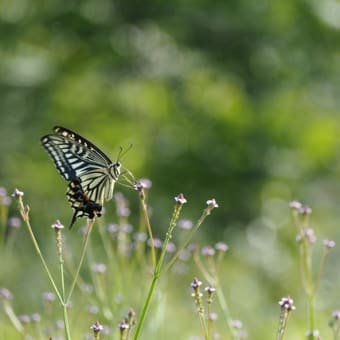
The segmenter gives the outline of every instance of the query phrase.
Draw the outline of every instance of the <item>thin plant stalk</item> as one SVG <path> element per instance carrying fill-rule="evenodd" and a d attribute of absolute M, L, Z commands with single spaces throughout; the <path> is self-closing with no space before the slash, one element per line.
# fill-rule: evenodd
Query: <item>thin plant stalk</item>
<path fill-rule="evenodd" d="M 314 339 L 313 331 L 315 326 L 315 297 L 313 285 L 312 268 L 312 262 L 310 250 L 310 245 L 308 244 L 308 240 L 304 237 L 302 245 L 302 251 L 304 270 L 305 274 L 306 286 L 306 290 L 308 306 L 309 331 L 311 331 L 307 338 L 310 340 Z"/>
<path fill-rule="evenodd" d="M 218 272 L 219 272 L 216 267 L 215 262 L 211 261 L 209 268 L 212 273 L 211 273 L 206 269 L 197 253 L 194 254 L 194 260 L 200 271 L 209 283 L 216 287 L 216 292 L 219 303 L 223 313 L 224 318 L 227 324 L 233 340 L 239 338 L 235 329 L 233 326 L 231 314 L 228 305 L 221 287 Z"/>
<path fill-rule="evenodd" d="M 313 277 L 312 254 L 312 244 L 316 241 L 312 230 L 309 226 L 309 217 L 312 211 L 309 207 L 305 206 L 304 208 L 300 202 L 294 201 L 289 205 L 292 209 L 294 222 L 299 232 L 298 239 L 300 242 L 300 263 L 301 267 L 302 281 L 305 291 L 307 299 L 308 319 L 308 325 L 307 340 L 313 340 L 318 337 L 316 328 L 315 327 L 316 323 L 315 318 L 315 307 L 316 289 L 319 283 L 318 282 L 314 285 Z"/>
<path fill-rule="evenodd" d="M 326 247 L 324 247 L 324 248 L 320 264 L 319 271 L 318 273 L 316 282 L 315 287 L 315 291 L 318 292 L 320 285 L 321 280 L 324 270 L 326 262 L 327 259 L 329 254 L 330 248 Z"/>
<path fill-rule="evenodd" d="M 62 255 L 59 254 L 59 259 L 61 272 L 62 290 L 62 295 L 56 285 L 51 273 L 43 256 L 37 241 L 30 223 L 29 214 L 29 208 L 27 205 L 25 208 L 21 196 L 18 197 L 19 209 L 20 213 L 24 222 L 25 222 L 35 249 L 40 259 L 49 279 L 54 290 L 63 309 L 63 316 L 65 328 L 65 335 L 67 340 L 71 340 L 70 331 L 68 320 L 67 306 L 65 298 L 64 271 L 62 261 L 63 263 Z"/>
<path fill-rule="evenodd" d="M 166 265 L 164 269 L 164 272 L 166 272 L 171 268 L 178 258 L 183 250 L 188 246 L 192 239 L 194 235 L 198 230 L 204 221 L 205 219 L 209 214 L 209 212 L 205 208 L 201 216 L 185 240 L 178 249 L 174 255 Z"/>
<path fill-rule="evenodd" d="M 144 324 L 147 313 L 150 307 L 151 301 L 160 276 L 165 257 L 167 249 L 168 244 L 172 237 L 172 234 L 175 227 L 181 211 L 182 205 L 181 203 L 176 203 L 174 210 L 164 242 L 162 248 L 161 253 L 158 260 L 154 270 L 153 277 L 141 314 L 139 322 L 138 322 L 134 336 L 134 340 L 136 340 L 140 337 L 141 330 Z M 151 231 L 151 225 L 150 228 Z"/>
<path fill-rule="evenodd" d="M 146 203 L 144 190 L 143 190 L 140 195 L 141 205 L 142 210 L 145 222 L 147 227 L 148 233 L 151 243 L 151 250 L 153 269 L 155 270 L 157 260 L 156 257 L 156 252 L 155 248 L 153 235 L 151 226 L 148 213 L 147 205 Z"/>
<path fill-rule="evenodd" d="M 20 321 L 14 311 L 11 304 L 6 300 L 4 298 L 3 302 L 2 302 L 5 314 L 6 314 L 15 328 L 20 334 L 24 334 L 24 329 Z"/>
<path fill-rule="evenodd" d="M 61 282 L 61 290 L 63 301 L 62 305 L 63 309 L 63 313 L 64 327 L 66 335 L 66 339 L 71 339 L 68 315 L 67 303 L 65 289 L 64 268 L 63 247 L 61 228 L 59 221 L 56 222 L 59 223 L 54 225 L 55 232 L 56 230 L 57 249 L 59 261 L 60 274 Z"/>
<path fill-rule="evenodd" d="M 70 299 L 74 290 L 75 286 L 76 286 L 80 271 L 81 268 L 84 260 L 86 251 L 90 237 L 91 232 L 95 221 L 95 219 L 90 220 L 89 218 L 88 220 L 84 238 L 82 246 L 80 258 L 79 263 L 71 286 L 66 302 L 70 301 Z"/>
<path fill-rule="evenodd" d="M 21 214 L 22 218 L 26 225 L 35 249 L 41 261 L 45 271 L 52 286 L 57 296 L 60 303 L 63 304 L 64 302 L 59 290 L 56 285 L 52 275 L 49 269 L 43 256 L 37 241 L 34 234 L 30 223 L 29 214 L 29 206 L 24 207 L 23 201 L 21 196 L 18 197 L 19 210 L 20 214 Z"/>

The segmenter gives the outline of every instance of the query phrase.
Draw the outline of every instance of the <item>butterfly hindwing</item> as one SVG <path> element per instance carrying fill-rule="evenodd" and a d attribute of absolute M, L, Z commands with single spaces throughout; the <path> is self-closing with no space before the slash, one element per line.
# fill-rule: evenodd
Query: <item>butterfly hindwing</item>
<path fill-rule="evenodd" d="M 71 229 L 73 225 L 77 218 L 85 216 L 92 219 L 96 216 L 101 217 L 102 206 L 99 204 L 89 199 L 89 197 L 84 193 L 79 179 L 75 179 L 69 183 L 66 195 L 71 206 L 74 211 L 74 214 L 69 228 Z"/>

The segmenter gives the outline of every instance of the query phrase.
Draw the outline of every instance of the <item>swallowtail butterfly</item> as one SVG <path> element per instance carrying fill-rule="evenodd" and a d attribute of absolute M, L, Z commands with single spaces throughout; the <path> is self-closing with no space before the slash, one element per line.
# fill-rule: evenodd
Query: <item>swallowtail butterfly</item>
<path fill-rule="evenodd" d="M 91 219 L 96 216 L 100 216 L 104 201 L 110 200 L 113 195 L 114 184 L 119 179 L 121 164 L 119 161 L 113 162 L 97 147 L 89 141 L 72 131 L 62 127 L 57 126 L 53 128 L 54 133 L 42 137 L 41 140 L 43 146 L 48 152 L 60 174 L 69 182 L 67 193 L 68 200 L 74 210 L 74 214 L 71 222 L 70 229 L 78 217 L 88 216 Z"/>

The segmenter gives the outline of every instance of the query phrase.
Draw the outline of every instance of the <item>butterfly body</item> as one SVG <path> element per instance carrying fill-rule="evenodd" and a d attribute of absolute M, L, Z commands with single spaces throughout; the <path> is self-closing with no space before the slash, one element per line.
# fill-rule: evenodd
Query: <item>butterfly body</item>
<path fill-rule="evenodd" d="M 54 128 L 54 133 L 41 137 L 42 144 L 49 154 L 59 172 L 69 183 L 67 196 L 72 208 L 76 211 L 72 221 L 72 225 L 77 217 L 86 216 L 93 219 L 95 210 L 100 212 L 104 201 L 110 200 L 113 195 L 114 184 L 119 179 L 121 164 L 119 161 L 113 162 L 97 147 L 89 141 L 72 131 L 62 127 L 58 126 Z"/>

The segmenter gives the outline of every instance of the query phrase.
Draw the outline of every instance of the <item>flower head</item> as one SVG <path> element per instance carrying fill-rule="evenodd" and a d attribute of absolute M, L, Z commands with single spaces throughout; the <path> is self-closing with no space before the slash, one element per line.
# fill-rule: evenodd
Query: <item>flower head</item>
<path fill-rule="evenodd" d="M 202 284 L 202 283 L 199 279 L 195 278 L 194 279 L 192 283 L 191 282 L 191 286 L 194 290 L 195 289 L 199 288 Z"/>
<path fill-rule="evenodd" d="M 12 197 L 18 198 L 24 196 L 24 192 L 21 191 L 16 188 L 15 189 L 13 193 L 12 192 Z"/>
<path fill-rule="evenodd" d="M 207 256 L 214 256 L 215 254 L 215 249 L 209 246 L 204 246 L 206 247 L 203 247 L 201 251 L 202 253 L 202 255 Z"/>
<path fill-rule="evenodd" d="M 215 249 L 222 252 L 227 252 L 229 248 L 227 244 L 222 242 L 219 242 L 215 244 Z"/>
<path fill-rule="evenodd" d="M 92 266 L 92 270 L 97 273 L 102 274 L 106 272 L 106 265 L 102 263 L 97 263 Z"/>
<path fill-rule="evenodd" d="M 186 202 L 187 204 L 187 201 L 183 194 L 181 193 L 179 194 L 174 198 L 177 203 L 181 205 L 185 204 Z"/>
<path fill-rule="evenodd" d="M 298 210 L 299 211 L 302 207 L 302 203 L 296 200 L 292 201 L 289 203 L 289 207 L 294 210 Z"/>
<path fill-rule="evenodd" d="M 8 226 L 12 228 L 20 228 L 21 226 L 21 219 L 17 217 L 10 217 L 8 220 Z"/>
<path fill-rule="evenodd" d="M 330 249 L 335 247 L 336 244 L 335 241 L 326 239 L 323 243 L 325 247 Z"/>
<path fill-rule="evenodd" d="M 292 299 L 288 296 L 286 297 L 284 297 L 278 302 L 282 309 L 289 311 L 295 310 L 297 308 L 294 305 L 293 299 Z"/>
<path fill-rule="evenodd" d="M 61 230 L 65 228 L 64 227 L 61 223 L 60 220 L 56 220 L 56 221 L 55 223 L 51 225 L 51 228 L 57 231 L 57 230 Z"/>
<path fill-rule="evenodd" d="M 90 328 L 92 329 L 95 334 L 96 334 L 103 330 L 104 329 L 103 325 L 100 324 L 99 321 L 96 321 Z"/>
<path fill-rule="evenodd" d="M 207 200 L 207 205 L 213 208 L 218 208 L 219 206 L 214 198 L 212 199 Z"/>
<path fill-rule="evenodd" d="M 219 207 L 219 205 L 218 204 L 214 198 L 207 200 L 206 205 L 207 203 L 207 206 L 206 211 L 208 215 L 210 214 L 212 210 Z"/>
<path fill-rule="evenodd" d="M 0 291 L 0 298 L 4 300 L 8 300 L 12 299 L 12 293 L 6 288 L 2 288 Z"/>

